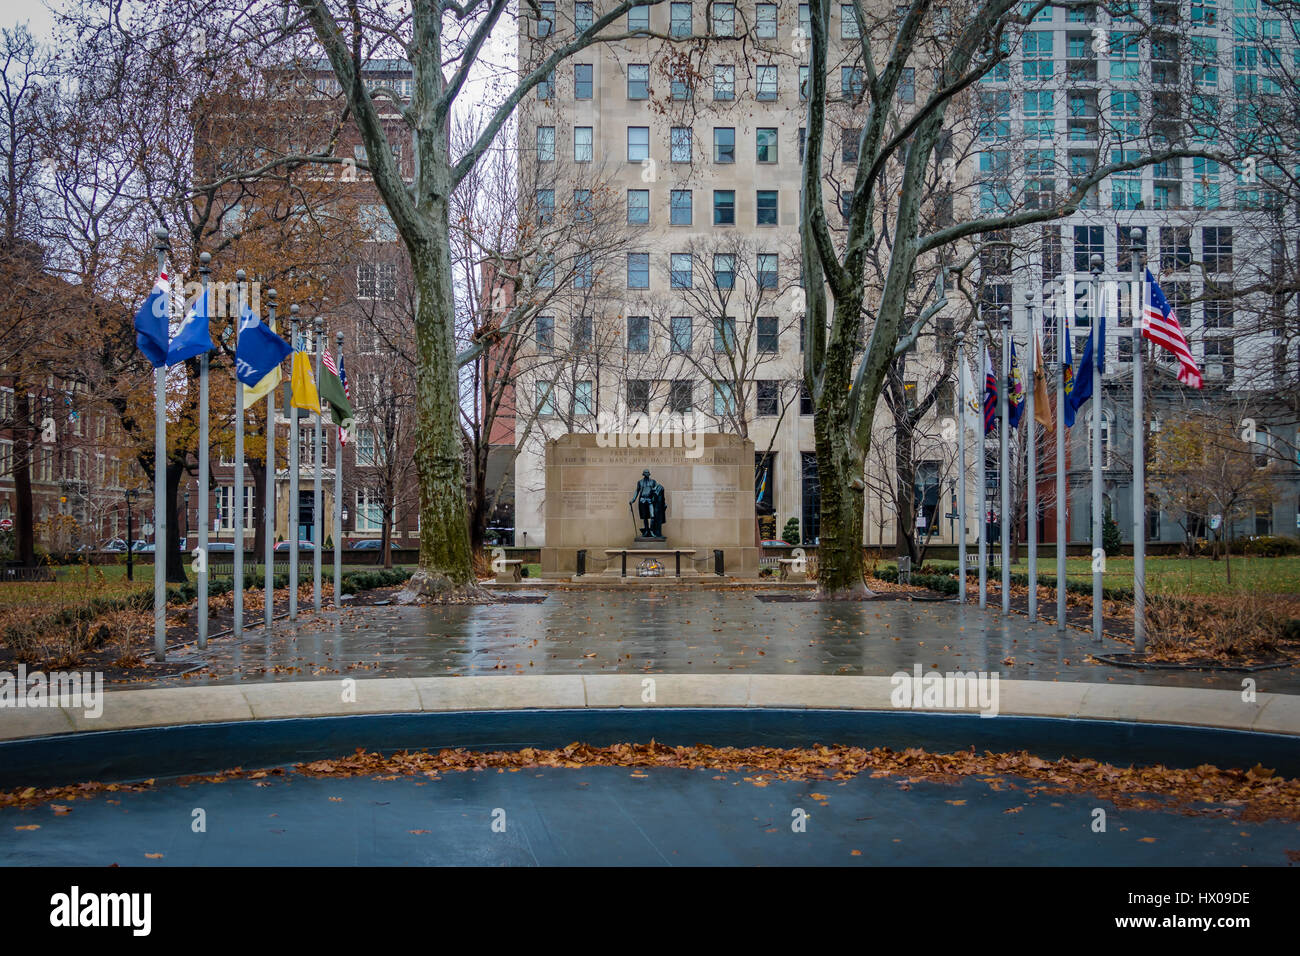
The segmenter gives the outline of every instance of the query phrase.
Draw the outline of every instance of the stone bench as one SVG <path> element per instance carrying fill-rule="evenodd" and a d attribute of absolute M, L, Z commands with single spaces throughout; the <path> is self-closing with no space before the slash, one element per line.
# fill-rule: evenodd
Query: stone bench
<path fill-rule="evenodd" d="M 627 563 L 629 554 L 636 556 L 673 556 L 674 576 L 680 578 L 682 574 L 681 559 L 684 554 L 690 564 L 690 571 L 694 573 L 694 557 L 696 553 L 696 549 L 679 549 L 613 548 L 604 550 L 607 562 L 617 556 L 620 560 L 620 577 L 628 577 Z"/>
<path fill-rule="evenodd" d="M 495 573 L 495 582 L 499 584 L 517 583 L 522 581 L 521 568 L 523 563 L 522 559 L 500 559 L 492 561 L 494 568 L 499 568 Z"/>
<path fill-rule="evenodd" d="M 808 580 L 806 572 L 807 558 L 779 558 L 778 562 L 779 566 L 779 579 L 783 581 L 796 582 L 804 582 Z"/>

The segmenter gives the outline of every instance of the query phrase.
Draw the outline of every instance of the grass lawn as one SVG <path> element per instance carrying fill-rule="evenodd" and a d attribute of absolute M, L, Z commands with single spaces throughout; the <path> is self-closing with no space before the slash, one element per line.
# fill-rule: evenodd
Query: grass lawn
<path fill-rule="evenodd" d="M 79 603 L 93 597 L 126 595 L 136 590 L 152 589 L 152 565 L 140 565 L 135 568 L 135 581 L 127 581 L 125 565 L 90 566 L 88 578 L 85 566 L 59 566 L 55 568 L 56 582 L 16 582 L 0 584 L 0 609 L 22 606 L 44 605 L 51 609 L 70 603 Z"/>
<path fill-rule="evenodd" d="M 1148 556 L 1146 560 L 1147 589 L 1152 593 L 1184 593 L 1209 594 L 1243 592 L 1300 594 L 1300 556 L 1272 558 L 1232 556 L 1231 561 L 1231 584 L 1227 579 L 1227 568 L 1223 559 Z M 1102 579 L 1107 586 L 1133 586 L 1133 558 L 1125 556 L 1106 558 L 1106 569 Z M 1072 581 L 1089 582 L 1092 577 L 1090 557 L 1069 557 L 1067 561 L 1067 578 Z M 1039 574 L 1055 575 L 1055 557 L 1039 558 Z M 1020 561 L 1012 565 L 1013 570 L 1024 573 L 1029 569 L 1022 548 Z M 957 563 L 938 561 L 934 565 L 955 570 Z M 999 572 L 991 568 L 991 573 L 995 578 Z"/>

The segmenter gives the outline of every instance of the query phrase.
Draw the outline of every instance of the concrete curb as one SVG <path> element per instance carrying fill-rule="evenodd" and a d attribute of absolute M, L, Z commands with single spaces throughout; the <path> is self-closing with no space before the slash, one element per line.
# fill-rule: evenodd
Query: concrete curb
<path fill-rule="evenodd" d="M 344 679 L 106 691 L 101 715 L 95 718 L 72 706 L 0 709 L 0 740 L 178 725 L 288 718 L 434 712 L 609 708 L 773 708 L 892 711 L 893 678 L 882 676 L 687 674 L 625 675 L 609 674 L 358 679 Z M 1300 696 L 1262 693 L 1247 703 L 1237 691 L 1116 684 L 1000 680 L 998 686 L 1000 715 L 1171 724 L 1300 736 Z M 916 708 L 951 713 L 978 713 L 975 707 Z"/>

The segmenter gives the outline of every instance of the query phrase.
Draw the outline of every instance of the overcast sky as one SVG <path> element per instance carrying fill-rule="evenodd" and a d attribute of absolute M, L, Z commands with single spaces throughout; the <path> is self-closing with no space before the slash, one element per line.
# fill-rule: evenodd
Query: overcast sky
<path fill-rule="evenodd" d="M 40 0 L 0 0 L 0 26 L 10 28 L 21 22 L 27 22 L 33 35 L 42 40 L 48 39 L 52 31 L 52 18 L 46 4 Z"/>

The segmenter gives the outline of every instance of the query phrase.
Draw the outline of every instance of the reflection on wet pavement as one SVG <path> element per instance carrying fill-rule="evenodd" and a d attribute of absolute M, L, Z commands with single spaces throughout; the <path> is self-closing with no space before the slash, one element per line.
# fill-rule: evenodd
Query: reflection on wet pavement
<path fill-rule="evenodd" d="M 629 673 L 719 673 L 887 675 L 921 664 L 924 669 L 990 671 L 1006 678 L 1153 684 L 1240 689 L 1244 675 L 1232 672 L 1123 670 L 1088 660 L 1090 654 L 1125 650 L 1130 646 L 1110 639 L 1096 645 L 1088 633 L 1072 629 L 1059 634 L 1050 621 L 1031 626 L 1024 617 L 942 602 L 762 602 L 751 592 L 696 590 L 645 592 L 556 590 L 536 604 L 356 607 L 310 617 L 293 626 L 278 621 L 269 641 L 261 629 L 246 630 L 243 640 L 218 639 L 202 654 L 192 649 L 181 655 L 199 668 L 152 686 L 355 677 L 415 677 L 461 675 Z M 1252 673 L 1258 691 L 1300 693 L 1300 667 Z"/>

